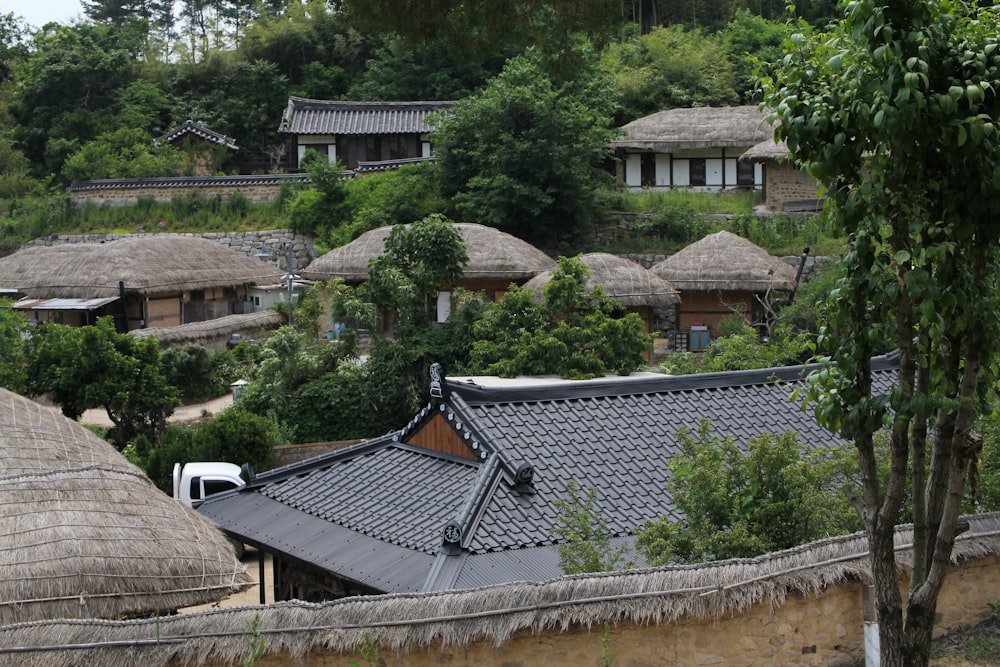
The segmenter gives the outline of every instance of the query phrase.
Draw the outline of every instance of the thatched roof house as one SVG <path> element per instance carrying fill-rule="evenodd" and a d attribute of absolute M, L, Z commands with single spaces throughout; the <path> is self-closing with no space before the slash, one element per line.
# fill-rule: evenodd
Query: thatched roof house
<path fill-rule="evenodd" d="M 677 307 L 680 301 L 677 290 L 667 281 L 630 259 L 607 253 L 587 253 L 578 257 L 590 272 L 586 289 L 590 290 L 600 285 L 608 296 L 618 301 L 624 306 L 643 317 L 647 331 L 672 330 L 677 322 Z M 551 278 L 553 271 L 549 270 L 536 276 L 524 285 L 540 296 Z"/>
<path fill-rule="evenodd" d="M 288 602 L 122 622 L 50 621 L 0 627 L 0 651 L 22 649 L 0 657 L 0 663 L 32 666 L 97 664 L 112 667 L 237 663 L 246 656 L 248 628 L 256 626 L 265 647 L 264 661 L 293 661 L 305 665 L 340 664 L 358 656 L 358 648 L 371 640 L 387 665 L 429 664 L 428 655 L 440 663 L 499 665 L 524 660 L 524 664 L 591 664 L 599 652 L 602 627 L 610 628 L 610 647 L 625 664 L 663 663 L 694 664 L 696 659 L 752 665 L 781 664 L 860 664 L 864 655 L 860 588 L 873 580 L 864 534 L 831 538 L 754 558 L 616 572 L 565 576 L 541 582 L 517 582 L 457 591 L 356 598 L 318 604 Z M 955 606 L 981 606 L 980 618 L 987 617 L 995 567 L 975 567 L 976 561 L 994 562 L 1000 550 L 998 514 L 968 516 L 969 529 L 957 537 L 952 557 L 955 578 L 948 577 L 940 604 L 943 629 L 969 622 Z M 897 529 L 898 556 L 905 569 L 911 559 L 911 526 Z"/>
<path fill-rule="evenodd" d="M 617 546 L 634 541 L 634 530 L 648 520 L 665 516 L 678 517 L 667 487 L 669 458 L 679 450 L 678 429 L 697 429 L 702 419 L 710 419 L 720 437 L 732 437 L 741 447 L 761 434 L 795 432 L 807 448 L 824 449 L 844 442 L 817 425 L 810 411 L 799 410 L 790 396 L 804 383 L 801 367 L 687 376 L 646 376 L 583 381 L 501 381 L 494 378 L 445 378 L 433 372 L 429 402 L 403 429 L 311 459 L 259 474 L 252 485 L 205 501 L 198 509 L 234 538 L 273 556 L 275 580 L 284 582 L 280 596 L 311 600 L 360 594 L 441 591 L 521 581 L 542 581 L 560 576 L 558 499 L 566 497 L 569 481 L 599 489 L 593 511 L 604 518 Z M 878 386 L 887 390 L 899 370 L 896 357 L 874 358 Z"/>
<path fill-rule="evenodd" d="M 99 315 L 114 315 L 121 331 L 150 326 L 173 326 L 212 319 L 235 313 L 236 302 L 244 300 L 248 284 L 279 281 L 281 272 L 266 263 L 212 240 L 191 236 L 165 234 L 126 238 L 102 243 L 73 243 L 48 246 L 28 246 L 0 259 L 0 288 L 15 288 L 29 297 L 14 306 L 32 313 L 35 319 L 73 324 L 89 324 Z M 100 299 L 99 305 L 80 310 L 79 301 Z"/>
<path fill-rule="evenodd" d="M 611 146 L 623 161 L 622 178 L 630 188 L 666 188 L 681 187 L 715 191 L 738 187 L 755 188 L 761 186 L 761 175 L 752 163 L 739 163 L 738 157 L 752 146 L 773 136 L 773 130 L 765 119 L 766 114 L 755 106 L 705 107 L 664 110 L 635 120 L 622 127 L 624 134 L 611 142 Z"/>
<path fill-rule="evenodd" d="M 758 297 L 774 291 L 793 291 L 796 285 L 796 272 L 794 268 L 746 239 L 727 231 L 720 231 L 693 243 L 650 268 L 653 273 L 669 281 L 681 294 L 680 317 L 680 329 L 685 332 L 692 326 L 707 326 L 709 334 L 714 335 L 721 320 L 739 314 L 747 318 L 749 324 L 761 322 L 764 315 Z"/>
<path fill-rule="evenodd" d="M 536 247 L 514 236 L 492 227 L 471 223 L 454 223 L 461 233 L 469 260 L 463 271 L 463 278 L 454 286 L 473 291 L 484 291 L 489 299 L 499 299 L 512 283 L 521 284 L 538 274 L 556 266 L 555 261 Z M 328 280 L 339 278 L 350 284 L 357 284 L 368 279 L 369 263 L 383 252 L 385 240 L 392 230 L 392 226 L 384 226 L 365 233 L 346 245 L 334 249 L 314 260 L 301 272 L 303 278 L 313 280 Z M 439 320 L 447 319 L 449 286 L 443 286 L 438 309 Z"/>
<path fill-rule="evenodd" d="M 81 425 L 48 408 L 0 388 L 0 522 L 0 624 L 56 618 L 123 618 L 169 612 L 175 609 L 217 600 L 253 582 L 235 557 L 232 546 L 211 522 L 158 490 L 146 476 L 109 445 Z"/>

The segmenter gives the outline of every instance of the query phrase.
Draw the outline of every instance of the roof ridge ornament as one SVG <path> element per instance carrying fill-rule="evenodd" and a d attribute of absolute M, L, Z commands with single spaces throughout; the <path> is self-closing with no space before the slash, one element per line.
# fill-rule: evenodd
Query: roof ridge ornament
<path fill-rule="evenodd" d="M 445 373 L 443 368 L 440 363 L 435 362 L 431 364 L 429 369 L 430 383 L 430 393 L 432 405 L 436 405 L 447 398 L 447 390 L 445 380 Z"/>

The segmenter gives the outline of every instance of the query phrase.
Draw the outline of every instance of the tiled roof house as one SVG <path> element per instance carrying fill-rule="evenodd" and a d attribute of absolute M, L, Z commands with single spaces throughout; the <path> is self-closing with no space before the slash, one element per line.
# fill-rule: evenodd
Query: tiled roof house
<path fill-rule="evenodd" d="M 427 135 L 433 130 L 426 118 L 433 113 L 450 110 L 454 103 L 449 101 L 364 102 L 319 100 L 290 97 L 277 132 L 289 136 L 294 145 L 295 167 L 300 164 L 308 148 L 327 156 L 331 164 L 339 160 L 347 170 L 360 174 L 388 169 L 430 158 L 432 147 Z"/>
<path fill-rule="evenodd" d="M 650 375 L 590 381 L 507 384 L 495 379 L 432 377 L 430 402 L 402 430 L 328 454 L 261 474 L 244 489 L 217 496 L 199 507 L 226 532 L 275 557 L 275 599 L 320 599 L 355 594 L 422 592 L 470 588 L 516 581 L 541 581 L 560 576 L 557 499 L 565 497 L 569 481 L 597 489 L 596 510 L 605 519 L 617 545 L 632 541 L 633 530 L 649 519 L 676 514 L 666 485 L 668 460 L 679 449 L 675 435 L 681 427 L 696 429 L 702 419 L 709 419 L 720 436 L 733 436 L 741 446 L 757 435 L 793 431 L 810 448 L 827 448 L 843 442 L 817 425 L 810 414 L 792 403 L 791 393 L 803 383 L 801 367 L 683 376 Z M 880 385 L 888 388 L 898 367 L 892 356 L 873 359 Z"/>

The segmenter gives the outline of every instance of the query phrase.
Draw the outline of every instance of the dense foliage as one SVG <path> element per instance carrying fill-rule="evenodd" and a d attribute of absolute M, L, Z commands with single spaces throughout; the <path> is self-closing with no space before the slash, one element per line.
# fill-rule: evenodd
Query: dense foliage
<path fill-rule="evenodd" d="M 948 570 L 966 489 L 966 472 L 978 457 L 982 441 L 972 429 L 996 386 L 1000 361 L 998 213 L 1000 209 L 1000 144 L 996 140 L 1000 119 L 1000 22 L 994 8 L 946 0 L 916 0 L 885 5 L 863 0 L 846 4 L 845 18 L 826 35 L 796 34 L 773 81 L 767 83 L 767 100 L 780 124 L 776 135 L 786 141 L 794 159 L 825 185 L 829 199 L 827 211 L 852 241 L 843 259 L 845 270 L 828 307 L 830 358 L 809 380 L 819 422 L 856 443 L 863 474 L 860 495 L 874 574 L 882 665 L 927 665 L 939 591 Z M 906 592 L 900 591 L 893 532 L 909 492 L 913 501 L 913 568 Z M 885 392 L 872 384 L 871 354 L 885 344 L 899 350 L 901 371 L 895 388 Z M 885 427 L 891 431 L 891 475 L 886 484 L 877 478 L 874 434 Z"/>
<path fill-rule="evenodd" d="M 474 323 L 469 368 L 472 373 L 515 377 L 519 375 L 555 375 L 576 379 L 597 377 L 610 372 L 626 375 L 646 366 L 644 354 L 651 349 L 651 337 L 643 332 L 643 322 L 636 313 L 626 313 L 620 303 L 606 296 L 600 285 L 587 290 L 588 270 L 580 259 L 562 257 L 545 287 L 540 301 L 530 289 L 514 286 L 496 303 L 487 305 L 481 317 Z"/>
<path fill-rule="evenodd" d="M 717 436 L 707 420 L 695 431 L 684 429 L 677 433 L 679 452 L 668 462 L 672 475 L 668 485 L 676 510 L 684 516 L 680 521 L 668 516 L 649 522 L 640 530 L 637 545 L 650 564 L 685 563 L 747 557 L 788 548 L 828 536 L 850 533 L 860 529 L 860 520 L 845 496 L 837 491 L 848 479 L 849 470 L 845 470 L 841 459 L 820 451 L 806 452 L 792 433 L 762 436 L 751 440 L 744 453 L 731 438 Z"/>

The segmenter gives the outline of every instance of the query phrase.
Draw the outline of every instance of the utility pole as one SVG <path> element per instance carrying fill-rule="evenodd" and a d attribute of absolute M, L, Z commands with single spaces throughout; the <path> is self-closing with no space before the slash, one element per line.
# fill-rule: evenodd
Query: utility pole
<path fill-rule="evenodd" d="M 290 327 L 293 325 L 293 305 L 292 301 L 293 293 L 293 281 L 295 276 L 293 274 L 293 243 L 290 241 L 286 243 L 286 273 L 287 287 L 288 323 Z"/>

